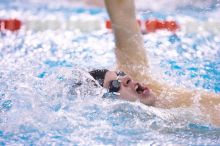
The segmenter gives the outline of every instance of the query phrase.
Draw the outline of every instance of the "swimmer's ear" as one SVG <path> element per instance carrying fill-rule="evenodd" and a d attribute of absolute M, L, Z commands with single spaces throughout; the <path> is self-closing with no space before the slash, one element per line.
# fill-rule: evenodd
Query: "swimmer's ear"
<path fill-rule="evenodd" d="M 108 70 L 106 69 L 96 69 L 98 70 L 93 70 L 88 73 L 94 78 L 94 79 L 98 81 L 99 84 L 103 87 L 105 77 L 105 73 L 106 74 Z"/>

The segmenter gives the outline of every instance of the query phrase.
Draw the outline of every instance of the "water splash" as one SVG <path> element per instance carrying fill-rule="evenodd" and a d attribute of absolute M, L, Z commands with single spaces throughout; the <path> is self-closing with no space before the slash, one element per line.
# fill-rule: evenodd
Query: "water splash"
<path fill-rule="evenodd" d="M 21 31 L 15 34 L 9 33 L 1 33 L 0 47 L 0 140 L 2 145 L 20 145 L 24 144 L 35 145 L 70 145 L 74 144 L 79 145 L 133 145 L 142 144 L 169 145 L 205 144 L 210 145 L 220 143 L 219 138 L 219 129 L 202 121 L 198 111 L 190 109 L 182 108 L 167 110 L 144 106 L 140 103 L 130 103 L 125 101 L 104 99 L 101 98 L 103 92 L 105 92 L 87 73 L 90 69 L 103 67 L 107 68 L 113 66 L 115 62 L 113 51 L 114 43 L 112 34 L 108 33 L 104 30 L 87 32 L 65 30 L 61 29 L 56 30 L 36 31 Z M 174 35 L 168 32 L 159 32 L 144 35 L 145 45 L 148 50 L 151 63 L 151 69 L 155 74 L 156 77 L 162 77 L 167 81 L 172 84 L 184 86 L 192 88 L 205 88 L 211 91 L 219 92 L 219 54 L 218 47 L 220 42 L 216 33 L 203 30 L 200 34 L 190 33 L 186 31 L 181 31 Z M 51 12 L 47 8 L 40 5 L 37 7 L 38 14 L 30 9 L 24 7 L 15 15 L 14 10 L 4 9 L 0 11 L 0 16 L 5 16 L 6 11 L 9 17 L 19 15 L 28 18 L 35 18 L 40 19 L 44 16 L 48 18 L 51 16 Z M 77 12 L 84 13 L 89 12 L 82 9 L 77 9 L 72 15 L 70 10 L 57 9 L 52 11 L 58 17 L 63 17 L 68 20 L 68 19 L 77 17 Z M 207 14 L 210 16 L 217 15 L 218 10 Z M 101 12 L 94 17 L 104 18 L 99 15 L 106 15 Z M 179 17 L 186 18 L 178 15 L 173 17 L 179 20 Z M 193 17 L 194 21 L 199 21 Z"/>

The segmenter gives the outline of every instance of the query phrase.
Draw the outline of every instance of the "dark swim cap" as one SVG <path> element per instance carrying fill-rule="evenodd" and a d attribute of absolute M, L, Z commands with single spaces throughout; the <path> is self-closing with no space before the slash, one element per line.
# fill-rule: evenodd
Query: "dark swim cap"
<path fill-rule="evenodd" d="M 98 81 L 99 84 L 103 87 L 105 75 L 107 71 L 110 71 L 106 69 L 96 69 L 98 70 L 93 70 L 88 73 L 94 78 L 94 79 Z"/>

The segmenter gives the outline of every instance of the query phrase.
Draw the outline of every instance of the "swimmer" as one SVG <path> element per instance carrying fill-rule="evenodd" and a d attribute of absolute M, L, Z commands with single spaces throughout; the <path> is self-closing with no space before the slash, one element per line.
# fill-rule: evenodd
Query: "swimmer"
<path fill-rule="evenodd" d="M 144 46 L 142 35 L 139 27 L 136 21 L 136 17 L 135 10 L 134 0 L 105 0 L 105 4 L 112 23 L 115 39 L 116 46 L 115 49 L 115 54 L 117 62 L 117 67 L 119 71 L 124 71 L 124 73 L 105 69 L 101 70 L 94 70 L 89 73 L 94 79 L 98 81 L 101 86 L 107 89 L 109 93 L 117 95 L 120 99 L 131 101 L 139 101 L 144 104 L 148 106 L 154 106 L 160 108 L 167 108 L 165 109 L 176 108 L 195 107 L 199 108 L 202 114 L 206 116 L 206 120 L 212 124 L 220 126 L 220 96 L 219 94 L 198 90 L 185 89 L 177 87 L 173 87 L 160 82 L 154 79 L 153 78 L 148 70 L 149 70 L 148 58 L 145 51 Z"/>

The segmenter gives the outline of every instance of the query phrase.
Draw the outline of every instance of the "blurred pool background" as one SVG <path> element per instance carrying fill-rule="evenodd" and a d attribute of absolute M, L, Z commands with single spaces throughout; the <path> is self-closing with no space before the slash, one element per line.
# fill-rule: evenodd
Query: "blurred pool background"
<path fill-rule="evenodd" d="M 112 68 L 116 62 L 113 52 L 114 42 L 113 33 L 105 28 L 105 22 L 108 18 L 107 14 L 100 1 L 93 1 L 96 5 L 92 6 L 91 1 L 67 0 L 63 1 L 15 0 L 0 0 L 0 19 L 17 18 L 23 22 L 21 29 L 17 32 L 1 31 L 0 36 L 0 145 L 220 145 L 220 129 L 202 120 L 202 115 L 194 108 L 181 108 L 166 110 L 147 107 L 139 103 L 132 103 L 117 100 L 104 100 L 100 98 L 104 91 L 99 87 L 93 85 L 86 71 L 96 68 Z M 174 20 L 179 24 L 181 29 L 175 33 L 164 30 L 144 34 L 144 39 L 151 65 L 151 69 L 155 77 L 171 84 L 191 88 L 197 88 L 220 93 L 220 39 L 219 0 L 210 0 L 204 1 L 200 0 L 190 1 L 160 0 L 156 3 L 152 0 L 136 0 L 138 18 L 143 21 L 155 18 L 162 20 Z"/>

